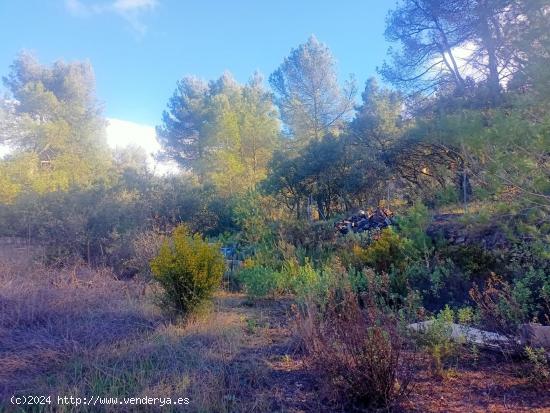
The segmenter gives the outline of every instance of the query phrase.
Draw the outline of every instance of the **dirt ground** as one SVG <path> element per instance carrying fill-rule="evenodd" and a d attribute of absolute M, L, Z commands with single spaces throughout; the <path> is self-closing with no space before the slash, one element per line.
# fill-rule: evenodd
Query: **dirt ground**
<path fill-rule="evenodd" d="M 421 373 L 415 380 L 412 393 L 402 407 L 405 411 L 418 412 L 518 412 L 550 412 L 550 388 L 534 388 L 528 385 L 526 379 L 522 377 L 519 371 L 521 367 L 516 363 L 507 362 L 500 357 L 496 358 L 489 354 L 483 354 L 477 365 L 465 365 L 453 370 L 449 376 L 444 379 L 437 379 L 427 372 Z"/>
<path fill-rule="evenodd" d="M 427 370 L 421 370 L 415 378 L 410 395 L 396 409 L 397 411 L 418 412 L 550 412 L 550 388 L 531 388 L 519 372 L 520 368 L 517 363 L 508 362 L 501 357 L 488 353 L 482 353 L 477 363 L 462 362 L 444 379 L 435 377 Z M 301 412 L 342 411 L 337 406 L 328 402 L 320 392 L 315 379 L 305 365 L 305 355 L 301 354 L 288 325 L 289 303 L 263 301 L 243 310 L 249 320 L 259 320 L 260 329 L 247 334 L 242 353 L 243 360 L 255 357 L 268 368 L 267 387 L 259 385 L 257 392 L 269 392 L 272 396 L 271 411 Z M 225 311 L 234 311 L 248 301 L 243 297 L 236 295 L 229 300 Z"/>

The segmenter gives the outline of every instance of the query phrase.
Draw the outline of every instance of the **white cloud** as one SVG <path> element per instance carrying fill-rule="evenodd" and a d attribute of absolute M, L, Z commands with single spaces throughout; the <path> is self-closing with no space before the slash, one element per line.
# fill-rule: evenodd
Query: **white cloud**
<path fill-rule="evenodd" d="M 158 174 L 174 173 L 178 171 L 178 167 L 175 164 L 167 162 L 157 162 L 154 157 L 162 147 L 157 140 L 154 127 L 123 120 L 110 118 L 106 129 L 107 137 L 107 142 L 113 149 L 126 147 L 132 145 L 142 148 L 147 154 L 149 166 Z"/>
<path fill-rule="evenodd" d="M 11 152 L 11 148 L 7 145 L 3 144 L 0 144 L 0 159 L 7 155 Z"/>
<path fill-rule="evenodd" d="M 122 149 L 129 146 L 134 146 L 143 149 L 146 154 L 149 168 L 157 175 L 161 175 L 177 173 L 181 171 L 174 162 L 160 162 L 155 160 L 155 156 L 160 151 L 161 147 L 156 137 L 156 133 L 154 127 L 123 120 L 110 118 L 106 127 L 107 143 L 113 150 Z M 0 160 L 13 151 L 8 145 L 0 143 Z"/>
<path fill-rule="evenodd" d="M 142 147 L 147 153 L 155 153 L 160 149 L 160 145 L 156 139 L 156 133 L 154 127 L 123 120 L 110 118 L 109 120 L 108 118 L 107 135 L 108 144 L 113 148 L 133 145 Z"/>
<path fill-rule="evenodd" d="M 142 21 L 142 15 L 146 12 L 151 11 L 156 8 L 158 4 L 158 0 L 114 0 L 100 2 L 98 1 L 85 3 L 83 0 L 65 0 L 65 7 L 72 15 L 80 17 L 87 17 L 107 13 L 113 13 L 124 19 L 138 35 L 143 35 L 147 32 L 147 27 Z"/>

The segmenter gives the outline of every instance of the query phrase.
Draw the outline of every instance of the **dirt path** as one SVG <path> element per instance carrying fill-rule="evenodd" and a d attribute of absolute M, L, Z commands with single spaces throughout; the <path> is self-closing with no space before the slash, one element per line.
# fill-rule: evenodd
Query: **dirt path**
<path fill-rule="evenodd" d="M 229 366 L 232 377 L 239 377 L 235 401 L 251 407 L 253 411 L 286 412 L 318 412 L 322 409 L 312 376 L 304 367 L 296 340 L 289 326 L 290 301 L 286 300 L 250 302 L 243 294 L 223 294 L 217 298 L 216 311 L 237 314 L 243 333 L 239 348 Z"/>

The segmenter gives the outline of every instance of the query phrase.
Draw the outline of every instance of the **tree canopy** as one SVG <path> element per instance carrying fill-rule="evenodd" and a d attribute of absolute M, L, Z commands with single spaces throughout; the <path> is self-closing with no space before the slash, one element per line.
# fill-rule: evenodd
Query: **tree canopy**
<path fill-rule="evenodd" d="M 111 161 L 105 138 L 105 121 L 101 115 L 101 109 L 95 97 L 95 82 L 92 68 L 89 63 L 65 63 L 59 60 L 50 67 L 42 65 L 31 55 L 23 53 L 12 64 L 10 73 L 3 80 L 11 95 L 11 99 L 4 103 L 3 130 L 15 132 L 4 136 L 2 140 L 14 150 L 2 164 L 4 182 L 2 196 L 6 200 L 13 199 L 19 192 L 33 190 L 41 193 L 59 189 L 67 189 L 74 186 L 89 186 L 99 180 L 108 178 Z"/>
<path fill-rule="evenodd" d="M 307 42 L 291 50 L 290 54 L 276 71 L 271 74 L 269 81 L 275 93 L 275 102 L 279 109 L 282 120 L 293 138 L 302 145 L 313 139 L 317 140 L 329 133 L 337 134 L 342 128 L 353 108 L 353 99 L 355 92 L 354 79 L 350 79 L 344 88 L 339 87 L 334 59 L 328 47 L 311 35 Z"/>

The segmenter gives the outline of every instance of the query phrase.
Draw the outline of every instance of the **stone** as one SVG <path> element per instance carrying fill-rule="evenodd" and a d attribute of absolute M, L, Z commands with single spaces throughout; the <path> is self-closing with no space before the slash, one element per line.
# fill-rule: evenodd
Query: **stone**
<path fill-rule="evenodd" d="M 544 326 L 540 324 L 536 323 L 530 323 L 521 325 L 519 330 L 521 343 L 525 346 L 530 346 L 535 348 L 539 348 L 541 347 L 547 350 L 550 350 L 550 326 Z"/>
<path fill-rule="evenodd" d="M 475 328 L 454 323 L 448 323 L 450 338 L 454 341 L 473 344 L 485 349 L 498 351 L 512 348 L 514 343 L 507 337 L 497 333 L 482 330 Z M 426 332 L 434 322 L 434 319 L 422 322 L 414 323 L 408 325 L 409 329 L 422 333 Z"/>

